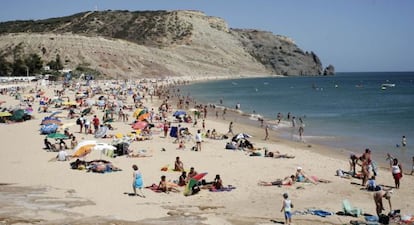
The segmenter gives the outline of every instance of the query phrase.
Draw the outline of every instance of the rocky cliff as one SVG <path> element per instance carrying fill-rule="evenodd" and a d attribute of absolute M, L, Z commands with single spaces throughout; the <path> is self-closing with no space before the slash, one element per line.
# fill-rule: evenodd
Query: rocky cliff
<path fill-rule="evenodd" d="M 0 54 L 12 61 L 14 48 L 18 45 L 25 54 L 37 53 L 46 62 L 55 58 L 58 53 L 67 68 L 75 68 L 79 65 L 85 65 L 111 77 L 122 77 L 184 76 L 200 77 L 215 76 L 290 75 L 322 75 L 322 66 L 320 60 L 313 52 L 305 52 L 297 47 L 291 39 L 268 32 L 253 30 L 229 29 L 227 23 L 221 18 L 207 16 L 203 13 L 198 11 L 146 11 L 140 12 L 119 11 L 85 12 L 66 17 L 55 18 L 35 21 L 13 21 L 0 23 Z"/>

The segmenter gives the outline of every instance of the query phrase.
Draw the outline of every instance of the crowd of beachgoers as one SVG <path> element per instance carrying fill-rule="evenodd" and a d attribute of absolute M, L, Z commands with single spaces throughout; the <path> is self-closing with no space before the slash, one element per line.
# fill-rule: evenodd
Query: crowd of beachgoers
<path fill-rule="evenodd" d="M 398 160 L 388 154 L 389 168 L 379 168 L 373 159 L 376 150 L 365 149 L 359 154 L 341 157 L 323 154 L 323 146 L 310 145 L 302 141 L 303 123 L 301 117 L 297 126 L 296 118 L 290 115 L 285 118 L 280 115 L 272 122 L 258 118 L 258 127 L 240 123 L 241 110 L 202 103 L 180 91 L 180 86 L 188 83 L 181 80 L 156 80 L 146 79 L 134 81 L 106 80 L 47 84 L 40 82 L 27 85 L 11 84 L 0 89 L 2 133 L 6 137 L 8 130 L 27 122 L 27 129 L 15 128 L 30 135 L 29 140 L 38 144 L 19 148 L 25 149 L 27 160 L 33 155 L 39 154 L 45 165 L 53 163 L 67 181 L 63 186 L 49 178 L 39 181 L 23 179 L 27 171 L 16 172 L 16 176 L 4 176 L 0 182 L 15 185 L 41 185 L 67 189 L 70 182 L 78 183 L 90 179 L 103 186 L 111 186 L 112 182 L 91 174 L 107 174 L 117 183 L 118 197 L 105 200 L 105 193 L 102 197 L 90 196 L 89 185 L 71 186 L 84 198 L 91 197 L 96 203 L 94 215 L 101 216 L 99 209 L 112 201 L 145 211 L 128 197 L 139 196 L 142 201 L 165 207 L 164 200 L 168 199 L 168 205 L 190 204 L 187 198 L 196 198 L 198 202 L 192 204 L 215 204 L 227 209 L 217 209 L 212 213 L 218 218 L 222 212 L 232 212 L 249 217 L 259 214 L 263 225 L 271 220 L 287 223 L 304 224 L 312 224 L 313 216 L 319 216 L 333 224 L 374 222 L 392 221 L 409 223 L 414 221 L 412 214 L 412 183 L 412 171 L 403 170 Z M 298 127 L 298 143 L 277 138 L 277 131 L 269 130 L 270 125 L 281 123 Z M 116 211 L 119 218 L 136 220 L 156 217 L 167 216 L 164 212 L 148 215 L 133 216 L 128 213 Z M 50 170 L 41 176 L 54 177 L 56 170 Z M 2 164 L 9 165 L 6 153 L 2 153 Z M 215 191 L 229 193 L 226 197 L 216 197 Z M 251 213 L 240 206 L 250 206 L 256 208 Z M 34 169 L 32 173 L 44 173 Z M 80 176 L 81 171 L 89 172 Z M 10 167 L 3 170 L 11 170 L 15 167 Z M 270 185 L 277 188 L 269 190 Z"/>

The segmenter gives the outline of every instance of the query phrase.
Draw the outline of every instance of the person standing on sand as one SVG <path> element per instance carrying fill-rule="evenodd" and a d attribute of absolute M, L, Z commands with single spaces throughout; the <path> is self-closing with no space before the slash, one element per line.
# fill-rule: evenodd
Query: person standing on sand
<path fill-rule="evenodd" d="M 265 129 L 265 136 L 264 140 L 268 140 L 269 132 L 268 133 L 269 126 L 270 125 L 266 124 Z"/>
<path fill-rule="evenodd" d="M 196 136 L 195 134 L 196 146 L 197 151 L 201 151 L 201 145 L 202 139 L 201 132 L 202 131 L 198 130 Z"/>
<path fill-rule="evenodd" d="M 303 141 L 303 137 L 304 129 L 303 124 L 301 124 L 298 130 L 299 136 L 299 140 L 302 141 Z"/>
<path fill-rule="evenodd" d="M 400 179 L 402 178 L 403 174 L 402 166 L 399 163 L 397 158 L 394 158 L 393 160 L 393 164 L 391 168 L 393 177 L 395 182 L 395 188 L 399 189 L 400 185 Z"/>
<path fill-rule="evenodd" d="M 223 120 L 225 120 L 225 116 L 227 109 L 228 108 L 224 108 L 223 111 L 222 116 Z"/>
<path fill-rule="evenodd" d="M 291 224 L 291 219 L 292 217 L 291 210 L 293 207 L 293 205 L 290 199 L 288 199 L 289 197 L 287 193 L 284 193 L 283 196 L 284 199 L 283 199 L 281 212 L 284 212 L 285 220 L 285 224 Z"/>
<path fill-rule="evenodd" d="M 132 167 L 134 171 L 133 174 L 133 181 L 132 185 L 134 194 L 135 196 L 137 195 L 136 190 L 136 188 L 140 188 L 139 189 L 141 193 L 141 197 L 145 198 L 145 196 L 142 191 L 143 185 L 142 175 L 140 171 L 138 169 L 137 165 L 134 164 Z"/>

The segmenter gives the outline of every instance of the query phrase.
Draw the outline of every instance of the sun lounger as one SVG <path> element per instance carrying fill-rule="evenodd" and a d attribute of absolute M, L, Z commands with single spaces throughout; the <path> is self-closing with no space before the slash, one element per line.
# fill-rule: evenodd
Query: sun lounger
<path fill-rule="evenodd" d="M 343 210 L 346 215 L 350 215 L 356 217 L 360 216 L 362 214 L 362 210 L 358 208 L 353 208 L 350 203 L 346 198 L 345 200 L 343 200 L 342 204 Z"/>

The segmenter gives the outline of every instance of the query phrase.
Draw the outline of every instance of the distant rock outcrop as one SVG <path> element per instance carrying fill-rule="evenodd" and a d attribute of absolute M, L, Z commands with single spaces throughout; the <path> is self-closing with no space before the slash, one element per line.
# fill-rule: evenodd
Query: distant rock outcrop
<path fill-rule="evenodd" d="M 323 74 L 324 75 L 333 75 L 335 74 L 335 70 L 334 66 L 330 64 L 330 65 L 325 68 Z"/>
<path fill-rule="evenodd" d="M 44 61 L 53 60 L 58 53 L 67 68 L 75 68 L 79 65 L 85 65 L 99 71 L 106 76 L 117 77 L 129 77 L 133 76 L 146 77 L 175 76 L 210 77 L 231 76 L 229 77 L 260 75 L 322 75 L 322 65 L 317 55 L 312 52 L 303 52 L 290 38 L 263 31 L 234 29 L 229 29 L 227 24 L 223 19 L 206 15 L 198 11 L 144 11 L 140 12 L 114 11 L 103 11 L 85 12 L 64 17 L 33 21 L 13 21 L 0 23 L 0 54 L 13 61 L 13 49 L 19 45 L 19 50 L 27 54 L 38 54 Z"/>
<path fill-rule="evenodd" d="M 232 29 L 232 33 L 239 38 L 246 50 L 247 51 L 260 62 L 275 74 L 288 75 L 322 75 L 322 65 L 317 55 L 312 52 L 305 52 L 299 48 L 297 46 L 292 39 L 279 35 L 275 35 L 270 32 L 254 30 L 250 30 Z"/>

